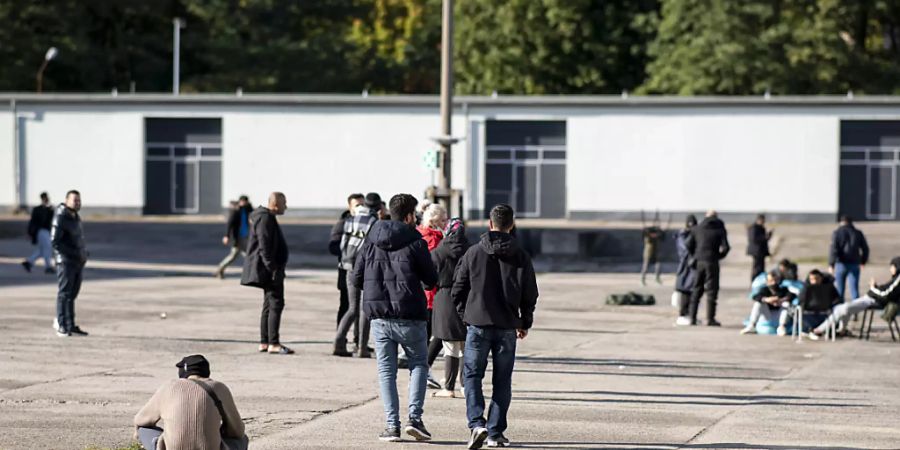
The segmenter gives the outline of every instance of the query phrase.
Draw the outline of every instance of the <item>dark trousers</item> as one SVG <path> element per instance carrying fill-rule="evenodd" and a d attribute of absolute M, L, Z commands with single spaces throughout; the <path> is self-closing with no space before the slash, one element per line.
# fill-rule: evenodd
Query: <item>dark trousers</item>
<path fill-rule="evenodd" d="M 695 281 L 687 311 L 682 307 L 681 315 L 690 317 L 692 323 L 696 324 L 700 299 L 705 293 L 707 297 L 707 322 L 712 322 L 715 318 L 719 285 L 720 270 L 718 262 L 710 262 L 698 261 L 696 269 Z"/>
<path fill-rule="evenodd" d="M 340 268 L 338 270 L 338 280 L 337 285 L 339 292 L 339 306 L 336 319 L 336 329 L 340 327 L 341 320 L 347 312 L 349 308 L 349 300 L 348 283 L 347 279 L 348 271 Z M 359 321 L 354 322 L 352 343 L 358 343 L 359 329 Z"/>
<path fill-rule="evenodd" d="M 752 258 L 753 259 L 751 271 L 751 282 L 761 273 L 765 273 L 765 256 L 759 256 L 753 255 Z"/>
<path fill-rule="evenodd" d="M 58 326 L 65 330 L 71 330 L 75 325 L 75 314 L 74 303 L 80 291 L 82 280 L 83 265 L 79 263 L 62 262 L 56 265 L 58 282 L 57 309 L 57 316 Z"/>
<path fill-rule="evenodd" d="M 483 328 L 469 325 L 468 327 L 464 356 L 464 383 L 468 424 L 469 428 L 486 427 L 490 438 L 497 438 L 507 429 L 507 414 L 511 400 L 511 380 L 515 361 L 516 341 L 516 329 Z M 487 421 L 484 416 L 485 405 L 482 384 L 487 365 L 489 352 L 492 356 L 492 382 L 493 392 Z"/>
<path fill-rule="evenodd" d="M 335 348 L 346 349 L 346 337 L 351 327 L 357 327 L 357 342 L 359 349 L 364 351 L 368 345 L 370 330 L 370 322 L 362 310 L 362 292 L 351 283 L 348 278 L 347 285 L 349 304 L 348 309 L 339 323 L 335 340 Z M 346 276 L 349 278 L 349 271 Z"/>
<path fill-rule="evenodd" d="M 272 345 L 280 345 L 280 339 L 279 332 L 282 312 L 284 308 L 284 279 L 283 275 L 276 279 L 272 284 L 264 288 L 264 297 L 260 322 L 260 343 Z"/>

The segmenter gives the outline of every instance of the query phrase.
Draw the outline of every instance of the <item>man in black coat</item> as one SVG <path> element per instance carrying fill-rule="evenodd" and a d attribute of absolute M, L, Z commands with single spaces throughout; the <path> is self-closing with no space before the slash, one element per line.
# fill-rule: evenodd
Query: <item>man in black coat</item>
<path fill-rule="evenodd" d="M 378 220 L 371 226 L 357 255 L 350 281 L 355 287 L 363 291 L 363 310 L 371 322 L 371 330 L 376 352 L 380 392 L 386 417 L 386 428 L 378 438 L 383 441 L 395 442 L 400 440 L 399 402 L 396 381 L 398 365 L 398 346 L 402 347 L 407 357 L 410 372 L 409 393 L 409 419 L 405 428 L 406 433 L 419 441 L 430 440 L 431 435 L 424 426 L 422 419 L 428 369 L 427 362 L 427 306 L 423 286 L 429 290 L 437 284 L 437 274 L 425 242 L 414 227 L 417 200 L 409 194 L 398 194 L 391 198 L 389 204 L 391 220 Z"/>
<path fill-rule="evenodd" d="M 55 272 L 52 263 L 52 248 L 50 235 L 54 213 L 53 207 L 50 204 L 49 195 L 45 192 L 40 193 L 41 204 L 33 208 L 28 225 L 28 235 L 35 250 L 26 260 L 21 263 L 26 271 L 30 272 L 38 258 L 43 258 L 45 265 L 45 273 L 50 274 Z"/>
<path fill-rule="evenodd" d="M 457 265 L 451 297 L 467 327 L 464 357 L 464 383 L 468 424 L 471 431 L 468 448 L 480 448 L 486 439 L 491 447 L 504 446 L 510 443 L 503 434 L 507 427 L 507 414 L 512 398 L 511 381 L 515 358 L 516 340 L 525 338 L 532 325 L 538 294 L 536 279 L 531 259 L 509 232 L 515 227 L 513 208 L 501 203 L 491 210 L 489 223 L 490 231 L 482 236 L 480 243 L 471 247 Z M 485 404 L 482 386 L 490 352 L 493 361 L 492 398 L 486 421 L 484 416 Z"/>
<path fill-rule="evenodd" d="M 259 351 L 274 354 L 293 354 L 293 350 L 280 344 L 279 332 L 282 312 L 284 307 L 284 286 L 285 270 L 288 259 L 288 248 L 281 229 L 277 221 L 277 215 L 283 215 L 286 209 L 286 198 L 282 192 L 273 192 L 268 198 L 268 207 L 259 207 L 251 213 L 249 221 L 250 232 L 248 242 L 248 253 L 244 263 L 241 284 L 260 288 L 264 290 L 264 298 L 260 322 L 261 337 Z"/>
<path fill-rule="evenodd" d="M 772 236 L 773 230 L 766 230 L 765 225 L 766 216 L 760 213 L 757 217 L 756 222 L 748 227 L 748 240 L 747 255 L 751 256 L 753 260 L 751 271 L 751 282 L 760 274 L 765 272 L 765 258 L 770 256 L 770 252 L 768 243 Z"/>
<path fill-rule="evenodd" d="M 687 312 L 683 306 L 680 317 L 688 316 L 690 325 L 697 325 L 697 315 L 700 299 L 706 292 L 707 298 L 707 326 L 721 326 L 715 319 L 720 275 L 720 261 L 725 258 L 730 250 L 724 223 L 717 217 L 717 213 L 712 210 L 706 213 L 706 218 L 692 230 L 687 242 L 688 250 L 696 262 L 696 278 Z M 679 320 L 678 325 L 688 325 Z"/>
<path fill-rule="evenodd" d="M 72 190 L 66 193 L 65 202 L 57 207 L 52 224 L 51 241 L 56 261 L 58 284 L 57 307 L 57 316 L 53 323 L 59 337 L 73 336 L 85 336 L 89 334 L 75 324 L 75 314 L 74 303 L 80 291 L 82 280 L 82 273 L 88 257 L 80 215 L 81 203 L 80 193 L 76 190 Z"/>
<path fill-rule="evenodd" d="M 233 209 L 229 217 L 226 234 L 222 241 L 224 245 L 231 245 L 230 252 L 220 263 L 215 274 L 216 278 L 223 279 L 225 269 L 236 260 L 238 254 L 242 254 L 246 257 L 247 241 L 249 234 L 249 217 L 252 212 L 252 207 L 247 196 L 242 194 L 239 199 L 236 208 Z"/>

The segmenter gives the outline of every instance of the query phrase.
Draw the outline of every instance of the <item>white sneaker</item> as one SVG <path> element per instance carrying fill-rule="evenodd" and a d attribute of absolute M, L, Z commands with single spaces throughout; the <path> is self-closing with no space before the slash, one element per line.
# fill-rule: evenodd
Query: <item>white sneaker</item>
<path fill-rule="evenodd" d="M 808 333 L 808 337 L 810 340 L 817 341 L 821 339 L 821 338 L 819 335 L 814 332 L 810 332 Z"/>
<path fill-rule="evenodd" d="M 786 327 L 782 326 L 779 326 L 777 329 L 777 335 L 781 337 L 783 337 L 787 335 Z"/>
<path fill-rule="evenodd" d="M 741 336 L 742 335 L 751 334 L 756 334 L 757 332 L 755 327 L 748 325 L 740 331 Z"/>
<path fill-rule="evenodd" d="M 677 326 L 687 326 L 691 325 L 691 323 L 690 318 L 689 318 L 685 316 L 680 316 L 676 319 L 675 324 Z"/>
<path fill-rule="evenodd" d="M 55 330 L 59 329 L 58 318 L 54 317 L 53 321 L 53 325 L 52 326 L 54 330 Z"/>

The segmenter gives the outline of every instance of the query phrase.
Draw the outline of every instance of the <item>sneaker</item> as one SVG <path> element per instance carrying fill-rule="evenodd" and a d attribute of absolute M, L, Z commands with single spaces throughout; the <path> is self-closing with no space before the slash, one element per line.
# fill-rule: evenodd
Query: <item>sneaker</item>
<path fill-rule="evenodd" d="M 59 337 L 68 337 L 72 335 L 68 332 L 68 331 L 61 327 L 56 329 L 56 335 Z"/>
<path fill-rule="evenodd" d="M 333 351 L 333 356 L 344 357 L 352 357 L 353 353 L 350 352 L 340 346 L 336 346 L 334 350 Z"/>
<path fill-rule="evenodd" d="M 385 442 L 401 442 L 400 432 L 400 428 L 390 427 L 384 430 L 379 436 L 379 440 Z"/>
<path fill-rule="evenodd" d="M 810 340 L 817 341 L 821 339 L 821 336 L 815 333 L 815 332 L 811 332 L 807 335 Z"/>
<path fill-rule="evenodd" d="M 21 264 L 26 272 L 31 272 L 32 264 L 27 261 L 23 261 Z"/>
<path fill-rule="evenodd" d="M 473 429 L 472 428 L 470 437 L 467 448 L 470 449 L 480 449 L 484 443 L 488 436 L 488 432 L 486 428 L 482 427 L 477 427 Z"/>
<path fill-rule="evenodd" d="M 454 391 L 446 389 L 442 389 L 432 394 L 432 397 L 437 398 L 456 398 L 456 394 Z"/>
<path fill-rule="evenodd" d="M 675 324 L 677 326 L 689 326 L 691 325 L 691 321 L 689 317 L 685 316 L 680 316 L 676 319 Z"/>
<path fill-rule="evenodd" d="M 433 374 L 429 373 L 427 379 L 427 387 L 433 389 L 440 389 L 443 385 L 435 379 L 432 375 Z"/>
<path fill-rule="evenodd" d="M 405 428 L 406 433 L 414 438 L 418 441 L 426 441 L 431 440 L 432 437 L 430 432 L 426 428 L 421 420 L 416 420 L 410 419 Z"/>
<path fill-rule="evenodd" d="M 500 436 L 494 438 L 488 437 L 487 442 L 487 447 L 491 448 L 506 447 L 510 445 L 510 441 L 505 436 L 501 434 Z"/>
<path fill-rule="evenodd" d="M 783 337 L 787 335 L 786 327 L 782 326 L 779 326 L 776 331 L 777 336 Z"/>
<path fill-rule="evenodd" d="M 59 329 L 60 327 L 59 328 L 58 318 L 54 317 L 52 327 L 55 330 Z"/>
<path fill-rule="evenodd" d="M 740 331 L 741 336 L 742 335 L 751 334 L 756 334 L 757 332 L 755 327 L 748 325 Z"/>
<path fill-rule="evenodd" d="M 707 322 L 707 326 L 712 327 L 721 327 L 721 323 L 713 319 L 714 320 L 710 320 Z"/>
<path fill-rule="evenodd" d="M 69 330 L 71 335 L 80 336 L 88 336 L 88 332 L 84 331 L 77 326 L 75 326 Z"/>

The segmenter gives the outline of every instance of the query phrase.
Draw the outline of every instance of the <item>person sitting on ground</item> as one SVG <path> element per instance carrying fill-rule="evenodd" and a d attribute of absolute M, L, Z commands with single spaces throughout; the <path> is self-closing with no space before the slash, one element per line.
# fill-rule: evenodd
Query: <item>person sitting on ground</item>
<path fill-rule="evenodd" d="M 747 326 L 739 332 L 742 334 L 747 334 L 756 333 L 756 326 L 760 317 L 764 317 L 768 320 L 772 319 L 776 313 L 780 313 L 777 333 L 780 337 L 786 335 L 786 325 L 789 314 L 789 308 L 791 303 L 794 299 L 795 295 L 782 285 L 781 274 L 777 271 L 773 270 L 767 276 L 767 283 L 766 287 L 753 296 L 754 303 L 751 312 Z"/>
<path fill-rule="evenodd" d="M 900 257 L 896 257 L 891 260 L 889 268 L 892 279 L 887 284 L 877 285 L 874 277 L 870 281 L 870 288 L 867 294 L 848 303 L 842 303 L 834 307 L 830 316 L 810 333 L 809 337 L 814 340 L 818 340 L 833 323 L 837 323 L 846 335 L 849 318 L 870 308 L 883 308 L 889 303 L 900 303 Z"/>
<path fill-rule="evenodd" d="M 161 386 L 134 418 L 135 437 L 146 450 L 183 449 L 247 450 L 249 441 L 241 418 L 229 389 L 223 383 L 210 379 L 210 364 L 203 355 L 192 355 L 184 358 L 176 364 L 179 379 L 170 381 Z M 166 429 L 156 427 L 161 419 Z"/>

